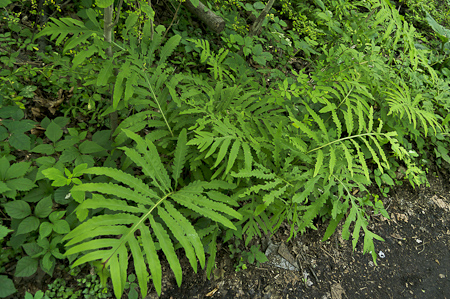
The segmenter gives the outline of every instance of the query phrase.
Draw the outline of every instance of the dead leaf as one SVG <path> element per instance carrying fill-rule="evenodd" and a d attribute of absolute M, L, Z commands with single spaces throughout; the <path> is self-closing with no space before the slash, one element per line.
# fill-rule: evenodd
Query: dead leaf
<path fill-rule="evenodd" d="M 342 295 L 346 293 L 345 292 L 340 283 L 336 283 L 331 286 L 331 295 L 332 299 L 342 299 Z"/>
<path fill-rule="evenodd" d="M 442 198 L 437 197 L 435 194 L 431 199 L 437 206 L 445 210 L 450 211 L 450 208 L 448 204 L 444 202 Z"/>
<path fill-rule="evenodd" d="M 408 222 L 408 216 L 404 214 L 397 213 L 396 216 L 397 220 L 399 221 Z"/>

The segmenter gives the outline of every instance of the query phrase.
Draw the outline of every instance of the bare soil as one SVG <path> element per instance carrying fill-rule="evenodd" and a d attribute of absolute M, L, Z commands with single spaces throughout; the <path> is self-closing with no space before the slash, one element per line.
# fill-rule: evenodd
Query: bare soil
<path fill-rule="evenodd" d="M 236 272 L 234 262 L 229 257 L 230 253 L 226 247 L 221 249 L 216 260 L 216 277 L 210 280 L 206 279 L 205 271 L 194 273 L 190 267 L 185 267 L 182 286 L 178 288 L 169 269 L 165 269 L 162 298 L 184 299 L 183 298 L 316 298 L 324 299 L 357 298 L 450 298 L 450 178 L 447 171 L 442 171 L 429 176 L 431 186 L 414 189 L 406 182 L 383 200 L 391 219 L 387 219 L 380 215 L 371 217 L 370 229 L 386 241 L 376 243 L 376 252 L 385 257 L 376 259 L 378 265 L 374 265 L 371 255 L 362 253 L 362 243 L 352 252 L 351 241 L 344 241 L 337 233 L 329 241 L 320 242 L 327 225 L 319 225 L 318 231 L 310 231 L 291 240 L 286 245 L 292 256 L 297 258 L 301 254 L 305 259 L 298 259 L 302 265 L 303 271 L 289 271 L 266 264 L 257 266 L 248 265 L 248 269 Z M 274 243 L 284 242 L 288 236 L 287 232 L 281 231 L 271 238 Z M 303 272 L 307 271 L 310 287 L 305 282 Z M 157 298 L 155 292 L 146 298 Z"/>

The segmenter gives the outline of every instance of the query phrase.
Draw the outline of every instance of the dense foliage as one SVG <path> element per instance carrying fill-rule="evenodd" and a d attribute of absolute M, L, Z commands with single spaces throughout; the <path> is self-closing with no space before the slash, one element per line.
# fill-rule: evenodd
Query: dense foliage
<path fill-rule="evenodd" d="M 328 227 L 322 239 L 327 240 L 341 224 L 343 239 L 351 239 L 354 248 L 362 241 L 364 251 L 376 258 L 374 240 L 384 240 L 368 229 L 371 214 L 388 216 L 381 201 L 366 189 L 374 183 L 384 195 L 404 180 L 416 187 L 427 183 L 426 175 L 432 163 L 444 168 L 450 166 L 450 85 L 450 37 L 448 4 L 433 2 L 426 5 L 414 0 L 399 3 L 386 0 L 352 1 L 285 1 L 264 3 L 219 0 L 207 4 L 226 23 L 223 31 L 216 34 L 174 0 L 174 13 L 145 1 L 82 0 L 78 1 L 22 1 L 0 0 L 2 19 L 0 63 L 0 200 L 3 217 L 0 223 L 0 270 L 15 263 L 15 277 L 29 277 L 40 268 L 49 275 L 69 264 L 76 269 L 86 263 L 94 267 L 104 286 L 110 277 L 116 298 L 120 298 L 133 285 L 138 286 L 144 297 L 149 291 L 150 281 L 160 295 L 162 274 L 161 259 L 166 259 L 179 285 L 183 282 L 180 255 L 184 254 L 195 271 L 206 266 L 208 279 L 214 269 L 218 243 L 242 244 L 251 250 L 241 254 L 253 262 L 265 259 L 258 252 L 258 239 L 272 236 L 284 223 L 290 227 L 290 239 L 324 222 Z M 17 292 L 10 277 L 0 274 L 0 298 Z M 261 13 L 264 21 L 257 32 L 250 28 Z M 435 8 L 448 9 L 442 14 Z"/>

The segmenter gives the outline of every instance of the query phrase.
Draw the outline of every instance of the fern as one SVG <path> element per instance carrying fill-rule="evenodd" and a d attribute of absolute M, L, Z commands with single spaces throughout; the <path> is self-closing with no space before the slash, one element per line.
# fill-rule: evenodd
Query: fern
<path fill-rule="evenodd" d="M 228 70 L 223 63 L 229 52 L 229 51 L 223 48 L 220 49 L 217 55 L 211 52 L 209 42 L 206 40 L 201 40 L 187 39 L 192 42 L 201 50 L 200 61 L 201 63 L 205 63 L 205 62 L 211 66 L 209 69 L 213 73 L 215 81 L 216 80 L 222 81 L 225 73 L 231 81 L 235 81 L 235 78 L 229 70 Z"/>
<path fill-rule="evenodd" d="M 72 188 L 72 194 L 78 194 L 77 199 L 81 202 L 77 211 L 90 210 L 102 208 L 110 210 L 108 214 L 95 216 L 85 221 L 67 235 L 68 255 L 83 254 L 72 264 L 75 266 L 92 261 L 100 260 L 104 268 L 110 271 L 116 297 L 120 298 L 123 292 L 127 275 L 129 250 L 132 257 L 141 292 L 144 297 L 147 293 L 147 281 L 150 274 L 157 292 L 161 295 L 161 267 L 156 248 L 156 241 L 164 253 L 179 285 L 182 279 L 182 270 L 173 245 L 175 238 L 184 250 L 193 269 L 197 272 L 197 259 L 200 263 L 201 267 L 205 267 L 205 255 L 200 237 L 190 220 L 179 210 L 180 205 L 202 216 L 206 217 L 231 229 L 236 229 L 229 218 L 241 218 L 241 215 L 228 205 L 236 205 L 231 198 L 215 190 L 232 188 L 233 185 L 218 181 L 204 182 L 194 182 L 177 190 L 178 180 L 183 169 L 188 149 L 186 131 L 182 131 L 178 139 L 171 179 L 161 161 L 154 145 L 151 141 L 145 140 L 128 130 L 124 130 L 125 134 L 136 142 L 136 148 L 122 148 L 127 156 L 138 166 L 142 168 L 144 175 L 148 178 L 148 182 L 116 169 L 100 167 L 86 169 L 85 174 L 105 175 L 120 183 L 86 183 Z M 92 197 L 83 200 L 79 193 L 92 192 Z M 146 265 L 151 269 L 149 274 Z"/>
<path fill-rule="evenodd" d="M 436 135 L 436 128 L 441 129 L 438 121 L 435 114 L 427 111 L 420 108 L 419 105 L 422 99 L 423 99 L 421 94 L 417 94 L 413 100 L 411 94 L 409 87 L 402 82 L 402 86 L 395 85 L 396 88 L 386 92 L 388 98 L 387 100 L 390 106 L 388 115 L 394 114 L 398 114 L 402 119 L 405 113 L 409 122 L 413 124 L 415 130 L 417 126 L 417 121 L 419 120 L 423 128 L 425 136 L 427 136 L 428 130 L 428 126 L 431 126 Z"/>

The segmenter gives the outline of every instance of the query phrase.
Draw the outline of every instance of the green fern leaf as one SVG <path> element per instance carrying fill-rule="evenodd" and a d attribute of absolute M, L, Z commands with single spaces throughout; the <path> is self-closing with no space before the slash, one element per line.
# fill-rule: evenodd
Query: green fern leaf
<path fill-rule="evenodd" d="M 241 141 L 238 139 L 236 139 L 233 145 L 229 154 L 228 159 L 227 167 L 225 171 L 225 174 L 229 173 L 229 172 L 234 164 L 238 155 L 240 147 L 241 147 Z"/>
<path fill-rule="evenodd" d="M 124 147 L 122 148 L 130 159 L 140 167 L 142 167 L 143 172 L 148 176 L 152 178 L 158 188 L 159 188 L 163 191 L 171 191 L 170 179 L 161 161 L 158 153 L 155 146 L 152 142 L 147 140 L 146 142 L 143 140 L 136 134 L 128 130 L 124 129 L 125 134 L 130 138 L 137 142 L 137 146 L 136 147 L 139 153 L 141 153 L 144 157 L 138 154 L 135 150 L 128 148 Z"/>
<path fill-rule="evenodd" d="M 178 138 L 177 146 L 175 150 L 174 159 L 173 177 L 175 184 L 175 189 L 177 185 L 177 182 L 180 176 L 186 160 L 187 148 L 186 141 L 187 143 L 187 136 L 186 129 L 183 129 L 180 134 Z"/>
<path fill-rule="evenodd" d="M 212 236 L 211 241 L 208 246 L 208 251 L 210 255 L 208 259 L 207 267 L 206 271 L 207 275 L 207 278 L 210 279 L 210 275 L 215 266 L 215 261 L 217 250 L 217 245 L 216 241 L 218 233 L 218 231 L 219 230 L 215 229 Z"/>
<path fill-rule="evenodd" d="M 330 150 L 329 165 L 329 175 L 328 180 L 332 176 L 334 172 L 334 168 L 336 164 L 336 154 L 334 149 L 333 146 L 330 146 Z"/>
<path fill-rule="evenodd" d="M 129 206 L 125 201 L 111 198 L 105 198 L 100 195 L 96 194 L 92 199 L 86 199 L 80 204 L 79 209 L 91 209 L 106 208 L 113 211 L 121 211 L 139 214 L 141 213 L 145 213 L 148 209 L 133 206 Z M 86 186 L 85 184 L 81 186 Z M 98 187 L 98 185 L 93 188 Z M 99 188 L 98 191 L 102 188 Z M 105 187 L 108 188 L 108 186 Z"/>
<path fill-rule="evenodd" d="M 324 157 L 324 155 L 322 150 L 318 150 L 317 158 L 315 166 L 315 168 L 314 172 L 313 177 L 317 176 L 318 172 L 319 173 L 321 166 L 322 168 Z"/>
<path fill-rule="evenodd" d="M 280 179 L 276 179 L 273 181 L 267 181 L 262 184 L 253 185 L 240 195 L 240 197 L 245 197 L 243 196 L 249 195 L 253 193 L 257 194 L 258 193 L 261 191 L 268 191 L 272 190 L 282 183 L 282 180 Z"/>
<path fill-rule="evenodd" d="M 365 160 L 365 158 L 358 143 L 352 139 L 350 139 L 350 140 L 356 148 L 360 164 L 361 165 L 366 178 L 369 183 L 370 181 L 369 171 Z"/>
<path fill-rule="evenodd" d="M 337 131 L 337 135 L 336 138 L 339 139 L 341 137 L 342 133 L 342 125 L 339 119 L 335 110 L 333 110 L 332 113 L 332 118 L 334 123 L 335 123 Z"/>
<path fill-rule="evenodd" d="M 371 106 L 369 112 L 369 123 L 368 127 L 367 132 L 372 132 L 373 128 L 373 112 L 374 114 L 373 106 Z"/>
<path fill-rule="evenodd" d="M 154 191 L 150 189 L 148 185 L 141 180 L 133 176 L 118 169 L 109 168 L 103 167 L 96 167 L 92 168 L 89 168 L 83 171 L 86 174 L 101 175 L 105 175 L 114 179 L 115 180 L 127 185 L 149 198 L 158 199 L 160 198 Z M 146 200 L 140 201 L 137 203 L 152 204 L 153 201 Z"/>
<path fill-rule="evenodd" d="M 317 183 L 320 178 L 320 176 L 316 176 L 306 182 L 304 186 L 304 191 L 295 194 L 292 199 L 293 203 L 304 203 L 305 199 L 312 193 L 315 188 L 316 183 Z"/>
<path fill-rule="evenodd" d="M 220 162 L 224 159 L 226 154 L 228 150 L 228 148 L 233 138 L 232 136 L 226 136 L 219 150 L 219 152 L 215 163 L 213 167 L 214 168 L 218 166 Z"/>
<path fill-rule="evenodd" d="M 300 129 L 303 132 L 309 137 L 319 143 L 322 141 L 318 138 L 318 137 L 315 131 L 313 131 L 309 128 L 302 122 L 299 121 L 293 117 L 290 117 L 291 121 L 293 122 L 293 126 Z"/>
<path fill-rule="evenodd" d="M 166 42 L 164 46 L 161 50 L 159 65 L 160 65 L 166 61 L 168 57 L 170 57 L 175 49 L 178 45 L 181 39 L 181 36 L 177 35 L 174 35 Z"/>
<path fill-rule="evenodd" d="M 323 121 L 315 111 L 310 108 L 308 104 L 304 103 L 304 106 L 315 121 L 319 126 L 319 127 L 323 134 L 324 138 L 328 141 L 329 141 L 328 131 Z"/>
<path fill-rule="evenodd" d="M 121 247 L 117 249 L 117 253 L 110 257 L 109 261 L 111 277 L 114 287 L 114 291 L 116 298 L 120 298 L 124 290 L 127 279 L 128 257 L 128 253 L 125 247 Z"/>
<path fill-rule="evenodd" d="M 348 240 L 350 236 L 349 228 L 351 223 L 356 220 L 357 210 L 358 209 L 357 206 L 352 204 L 352 206 L 344 224 L 342 228 L 342 235 L 343 239 Z"/>
<path fill-rule="evenodd" d="M 286 185 L 278 189 L 275 189 L 271 191 L 263 196 L 263 200 L 265 204 L 267 206 L 273 203 L 275 199 L 280 197 L 286 190 L 288 186 Z"/>
<path fill-rule="evenodd" d="M 214 137 L 213 137 L 209 139 L 205 139 L 206 142 L 205 142 L 201 148 L 199 146 L 199 150 L 202 151 L 203 151 L 212 144 L 212 145 L 209 150 L 205 155 L 205 158 L 207 158 L 213 154 L 214 154 L 217 149 L 219 146 L 225 139 L 224 137 L 214 139 Z M 215 141 L 214 142 L 214 143 L 211 142 Z"/>
<path fill-rule="evenodd" d="M 235 230 L 236 228 L 231 221 L 226 218 L 220 214 L 213 211 L 207 208 L 201 208 L 191 202 L 195 199 L 195 195 L 188 193 L 184 192 L 181 190 L 178 192 L 173 194 L 171 197 L 180 204 L 204 216 L 209 218 L 214 221 L 218 222 L 229 228 Z"/>
<path fill-rule="evenodd" d="M 205 256 L 203 246 L 199 237 L 195 229 L 189 221 L 176 209 L 168 201 L 164 201 L 164 205 L 166 209 L 169 213 L 180 225 L 186 235 L 193 246 L 202 268 L 205 266 Z"/>
<path fill-rule="evenodd" d="M 183 229 L 176 220 L 171 217 L 160 205 L 158 208 L 158 213 L 161 218 L 166 224 L 174 236 L 179 242 L 185 251 L 187 257 L 191 265 L 195 272 L 197 272 L 197 261 L 195 252 L 191 244 L 188 239 L 184 233 Z"/>
<path fill-rule="evenodd" d="M 347 110 L 348 111 L 344 113 L 345 121 L 347 132 L 347 133 L 349 136 L 352 135 L 354 123 L 353 125 L 353 117 L 352 110 L 351 106 L 348 106 Z"/>
<path fill-rule="evenodd" d="M 232 176 L 240 178 L 244 178 L 255 177 L 259 179 L 263 179 L 268 180 L 273 179 L 275 178 L 275 174 L 271 173 L 266 173 L 259 169 L 255 169 L 257 170 L 252 170 L 250 171 L 246 170 L 242 170 L 238 173 L 232 173 Z"/>
<path fill-rule="evenodd" d="M 330 195 L 329 188 L 329 186 L 326 186 L 324 192 L 320 197 L 313 201 L 311 203 L 306 209 L 306 210 L 302 217 L 300 225 L 298 227 L 298 231 L 302 232 L 308 227 L 312 226 L 312 222 L 314 218 L 316 218 L 319 213 L 320 210 Z"/>
<path fill-rule="evenodd" d="M 178 258 L 176 254 L 169 236 L 165 230 L 162 225 L 154 221 L 153 217 L 150 214 L 149 217 L 150 223 L 162 249 L 171 268 L 175 276 L 178 286 L 180 286 L 182 281 L 182 270 Z"/>
<path fill-rule="evenodd" d="M 235 206 L 236 207 L 240 205 L 234 200 L 228 196 L 220 192 L 212 190 L 213 191 L 206 192 L 209 198 L 215 201 L 222 202 L 227 204 L 231 206 Z"/>
<path fill-rule="evenodd" d="M 352 178 L 354 174 L 353 165 L 353 158 L 346 144 L 345 143 L 341 143 L 341 148 L 343 149 L 345 158 L 346 158 L 347 163 L 347 167 L 349 170 Z"/>
<path fill-rule="evenodd" d="M 161 295 L 162 273 L 162 269 L 158 255 L 153 241 L 149 231 L 142 223 L 138 227 L 141 233 L 142 244 L 145 254 L 149 267 L 152 278 L 153 283 L 158 294 Z"/>
<path fill-rule="evenodd" d="M 327 240 L 332 236 L 335 231 L 338 225 L 342 219 L 345 215 L 344 213 L 337 215 L 337 217 L 333 219 L 331 219 L 324 234 L 322 241 L 323 242 Z"/>
<path fill-rule="evenodd" d="M 248 143 L 244 142 L 242 142 L 242 148 L 244 155 L 244 169 L 248 171 L 249 170 L 251 170 L 252 166 L 252 161 L 253 159 L 250 147 L 249 147 Z"/>
<path fill-rule="evenodd" d="M 148 282 L 149 276 L 146 265 L 144 257 L 138 242 L 135 238 L 129 238 L 128 242 L 133 258 L 134 266 L 136 275 L 138 279 L 139 286 L 142 296 L 146 296 L 148 289 Z"/>
<path fill-rule="evenodd" d="M 125 187 L 121 186 L 111 183 L 88 183 L 80 185 L 72 187 L 72 192 L 81 192 L 79 191 L 87 192 L 85 191 L 91 192 L 95 192 L 95 191 L 116 196 L 125 199 L 133 200 L 137 203 L 144 204 L 149 204 L 154 205 L 153 201 L 147 198 L 138 192 Z"/>

